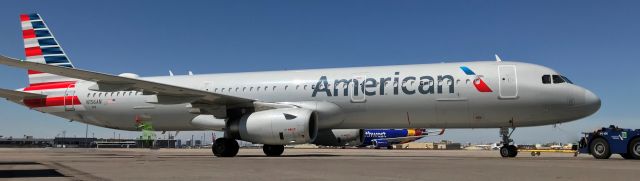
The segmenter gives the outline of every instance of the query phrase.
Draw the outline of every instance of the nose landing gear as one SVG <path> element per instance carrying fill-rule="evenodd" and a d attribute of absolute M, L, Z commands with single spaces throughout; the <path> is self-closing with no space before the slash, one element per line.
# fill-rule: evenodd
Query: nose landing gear
<path fill-rule="evenodd" d="M 509 138 L 515 129 L 515 127 L 514 126 L 510 132 L 509 129 L 510 128 L 502 127 L 504 128 L 500 128 L 500 133 L 502 137 L 502 145 L 504 145 L 500 148 L 500 152 L 501 156 L 505 158 L 510 157 L 516 157 L 518 153 L 518 148 L 514 145 L 510 144 L 514 141 L 513 140 Z"/>

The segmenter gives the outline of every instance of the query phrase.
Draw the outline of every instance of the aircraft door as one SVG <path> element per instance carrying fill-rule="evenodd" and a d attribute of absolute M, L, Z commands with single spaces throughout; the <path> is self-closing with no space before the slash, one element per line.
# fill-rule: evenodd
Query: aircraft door
<path fill-rule="evenodd" d="M 363 86 L 366 79 L 366 77 L 364 76 L 358 75 L 354 75 L 353 79 L 349 84 L 349 92 L 348 90 L 351 100 L 351 102 L 356 103 L 362 103 L 366 101 L 366 95 L 365 95 Z"/>
<path fill-rule="evenodd" d="M 518 88 L 517 77 L 516 66 L 514 65 L 501 65 L 497 68 L 499 68 L 499 92 L 500 98 L 513 99 L 517 98 L 518 96 Z"/>
<path fill-rule="evenodd" d="M 72 84 L 68 86 L 65 92 L 64 99 L 63 98 L 64 106 L 64 110 L 67 111 L 75 111 L 75 109 L 74 105 L 77 104 L 77 99 L 75 93 L 75 88 L 74 90 L 75 84 Z"/>

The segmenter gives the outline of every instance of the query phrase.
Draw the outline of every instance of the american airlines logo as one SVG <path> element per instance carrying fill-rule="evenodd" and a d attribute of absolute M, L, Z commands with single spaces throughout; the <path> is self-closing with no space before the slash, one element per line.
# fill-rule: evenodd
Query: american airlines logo
<path fill-rule="evenodd" d="M 342 96 L 349 96 L 349 89 L 353 89 L 353 95 L 357 96 L 362 93 L 367 96 L 382 95 L 392 94 L 397 95 L 401 92 L 407 95 L 418 94 L 443 94 L 445 87 L 448 87 L 448 93 L 454 93 L 454 77 L 451 75 L 440 75 L 435 77 L 429 76 L 424 76 L 418 77 L 412 76 L 400 77 L 400 72 L 395 72 L 395 76 L 391 77 L 375 78 L 366 78 L 365 80 L 353 79 L 335 79 L 332 84 L 330 82 L 326 76 L 321 76 L 315 86 L 312 97 L 315 97 L 319 94 L 324 94 L 327 96 L 340 96 L 342 91 Z M 385 89 L 390 86 L 392 90 Z"/>
<path fill-rule="evenodd" d="M 476 75 L 476 73 L 469 68 L 465 66 L 461 66 L 460 68 L 465 72 L 465 74 L 469 76 L 473 76 L 473 83 L 476 89 L 480 92 L 493 92 L 492 89 L 482 80 L 483 75 Z"/>

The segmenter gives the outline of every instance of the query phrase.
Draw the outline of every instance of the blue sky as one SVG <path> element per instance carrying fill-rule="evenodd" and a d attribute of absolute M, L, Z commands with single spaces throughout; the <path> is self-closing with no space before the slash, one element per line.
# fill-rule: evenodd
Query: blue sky
<path fill-rule="evenodd" d="M 591 117 L 561 125 L 518 129 L 513 135 L 518 143 L 530 143 L 547 141 L 569 141 L 577 139 L 578 133 L 611 124 L 640 129 L 640 112 L 637 105 L 640 100 L 637 70 L 640 57 L 640 44 L 639 3 L 632 1 L 373 1 L 294 1 L 287 1 L 37 1 L 6 1 L 0 7 L 0 54 L 24 58 L 18 14 L 36 12 L 41 14 L 75 65 L 80 68 L 115 74 L 133 72 L 143 76 L 167 75 L 169 69 L 178 74 L 185 74 L 190 70 L 197 73 L 237 72 L 313 68 L 406 64 L 491 60 L 496 52 L 505 60 L 523 61 L 551 67 L 561 72 L 578 84 L 595 92 L 604 101 L 601 110 Z M 84 125 L 29 110 L 6 101 L 0 101 L 0 135 L 20 137 L 25 134 L 40 137 L 52 137 L 66 130 L 68 136 L 84 136 Z M 448 130 L 446 135 L 427 139 L 450 139 L 463 142 L 492 142 L 499 139 L 497 129 Z M 24 70 L 0 66 L 0 88 L 19 88 L 27 84 Z M 99 137 L 112 137 L 114 130 L 91 126 L 89 130 Z M 137 132 L 115 131 L 123 136 L 138 136 Z M 180 135 L 185 138 L 202 132 L 184 132 Z"/>

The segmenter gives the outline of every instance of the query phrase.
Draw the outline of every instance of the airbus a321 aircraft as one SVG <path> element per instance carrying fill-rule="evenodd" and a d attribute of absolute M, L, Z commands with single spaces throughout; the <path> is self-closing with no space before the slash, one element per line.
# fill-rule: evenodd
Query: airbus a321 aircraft
<path fill-rule="evenodd" d="M 323 138 L 330 137 L 335 129 L 398 128 L 499 128 L 504 144 L 500 152 L 503 157 L 516 157 L 517 150 L 509 136 L 516 127 L 548 125 L 576 120 L 594 114 L 600 107 L 600 99 L 591 91 L 574 84 L 555 70 L 535 64 L 501 61 L 486 61 L 409 65 L 339 68 L 173 76 L 141 77 L 132 73 L 114 75 L 79 69 L 74 66 L 39 14 L 25 14 L 20 16 L 26 56 L 24 61 L 0 55 L 0 64 L 27 69 L 29 86 L 16 90 L 0 89 L 0 96 L 35 110 L 71 120 L 109 128 L 124 130 L 136 130 L 140 124 L 150 124 L 158 131 L 195 130 L 225 130 L 225 136 L 216 140 L 212 149 L 215 156 L 232 157 L 238 153 L 239 147 L 236 140 L 243 140 L 264 145 L 264 153 L 269 156 L 277 156 L 283 153 L 285 145 L 321 142 Z"/>

